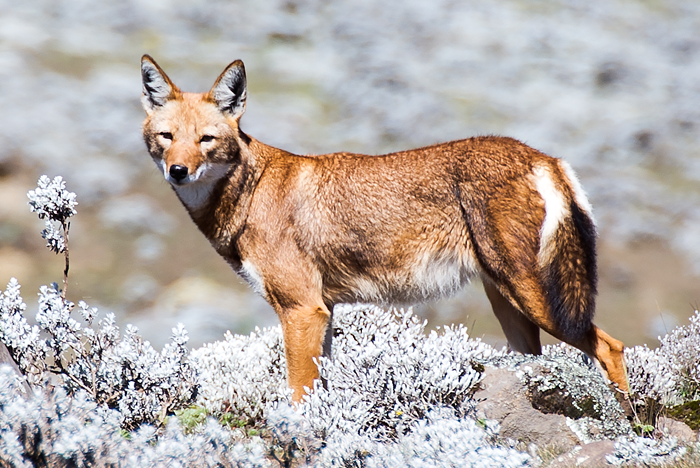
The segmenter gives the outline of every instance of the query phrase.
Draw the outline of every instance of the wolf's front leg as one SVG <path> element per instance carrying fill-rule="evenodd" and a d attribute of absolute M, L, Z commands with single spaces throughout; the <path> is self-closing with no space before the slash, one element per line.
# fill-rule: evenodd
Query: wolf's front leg
<path fill-rule="evenodd" d="M 299 306 L 281 311 L 280 315 L 283 331 L 288 370 L 288 382 L 294 392 L 293 400 L 298 403 L 305 393 L 304 387 L 313 388 L 313 381 L 320 376 L 314 360 L 321 356 L 323 352 L 323 344 L 327 328 L 330 324 L 331 313 L 322 302 L 317 305 Z"/>

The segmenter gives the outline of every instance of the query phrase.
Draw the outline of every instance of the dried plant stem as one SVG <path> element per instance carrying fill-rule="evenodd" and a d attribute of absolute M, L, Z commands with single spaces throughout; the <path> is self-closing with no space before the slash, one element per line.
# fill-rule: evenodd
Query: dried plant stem
<path fill-rule="evenodd" d="M 92 393 L 93 388 L 87 385 L 80 379 L 74 375 L 72 375 L 64 365 L 61 357 L 60 356 L 56 358 L 55 363 L 53 368 L 49 367 L 50 371 L 55 374 L 64 376 L 71 380 L 76 386 L 80 388 L 89 393 Z M 97 395 L 93 395 L 94 398 Z M 98 400 L 95 398 L 96 402 Z"/>
<path fill-rule="evenodd" d="M 63 220 L 62 225 L 64 233 L 64 237 L 65 249 L 64 248 L 65 265 L 63 281 L 63 288 L 61 294 L 61 298 L 65 301 L 67 290 L 67 281 L 69 269 L 69 234 L 70 222 L 67 223 Z"/>

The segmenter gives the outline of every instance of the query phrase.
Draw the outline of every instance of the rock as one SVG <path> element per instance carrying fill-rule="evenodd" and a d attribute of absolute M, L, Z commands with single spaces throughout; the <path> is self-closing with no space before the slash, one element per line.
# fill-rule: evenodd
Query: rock
<path fill-rule="evenodd" d="M 549 413 L 560 414 L 575 419 L 585 416 L 597 418 L 601 415 L 596 411 L 594 399 L 590 394 L 576 401 L 574 397 L 567 389 L 560 387 L 546 385 L 543 390 L 536 385 L 532 385 L 528 390 L 529 399 L 533 407 L 543 413 Z M 537 375 L 546 376 L 551 374 L 551 370 L 545 366 L 539 365 L 531 365 L 530 375 Z"/>
<path fill-rule="evenodd" d="M 572 467 L 591 468 L 610 466 L 605 457 L 614 452 L 614 442 L 608 440 L 604 441 L 593 442 L 582 446 L 578 446 L 566 453 L 557 457 L 549 463 L 545 465 L 545 468 L 568 468 Z"/>
<path fill-rule="evenodd" d="M 26 395 L 31 395 L 31 390 L 24 377 L 21 371 L 12 357 L 9 350 L 4 343 L 0 342 L 0 365 L 9 365 L 22 379 L 22 384 L 24 391 Z"/>
<path fill-rule="evenodd" d="M 665 408 L 665 414 L 669 417 L 675 419 L 673 420 L 681 421 L 689 426 L 692 430 L 700 430 L 700 400 L 696 400 L 694 401 L 689 401 L 679 405 Z"/>
<path fill-rule="evenodd" d="M 679 442 L 688 443 L 698 441 L 698 433 L 692 429 L 686 424 L 682 422 L 662 415 L 658 419 L 656 426 L 656 429 L 670 436 L 673 436 L 677 438 Z"/>
<path fill-rule="evenodd" d="M 580 442 L 577 436 L 567 425 L 565 416 L 558 414 L 544 414 L 533 407 L 528 397 L 526 387 L 512 371 L 489 367 L 485 367 L 484 378 L 481 383 L 481 389 L 475 393 L 474 398 L 477 402 L 477 417 L 496 420 L 501 424 L 499 435 L 504 438 L 512 439 L 527 444 L 533 443 L 540 447 L 551 447 L 557 450 L 570 450 Z"/>

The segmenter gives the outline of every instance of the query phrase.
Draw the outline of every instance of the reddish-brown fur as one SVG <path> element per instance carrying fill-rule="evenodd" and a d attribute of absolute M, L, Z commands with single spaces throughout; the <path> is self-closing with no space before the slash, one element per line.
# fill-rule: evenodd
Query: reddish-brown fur
<path fill-rule="evenodd" d="M 242 133 L 238 122 L 245 109 L 245 73 L 241 61 L 234 62 L 224 71 L 208 94 L 182 93 L 149 56 L 143 56 L 142 65 L 145 110 L 144 137 L 150 153 L 205 236 L 217 251 L 274 307 L 282 322 L 288 363 L 289 381 L 297 401 L 319 375 L 312 358 L 322 355 L 333 306 L 341 302 L 413 303 L 451 294 L 476 275 L 482 277 L 488 297 L 512 349 L 526 353 L 540 354 L 539 328 L 597 358 L 607 376 L 623 390 L 627 390 L 622 344 L 592 325 L 596 290 L 595 228 L 585 196 L 565 164 L 510 138 L 480 137 L 379 156 L 340 153 L 317 156 L 299 156 L 266 145 Z"/>

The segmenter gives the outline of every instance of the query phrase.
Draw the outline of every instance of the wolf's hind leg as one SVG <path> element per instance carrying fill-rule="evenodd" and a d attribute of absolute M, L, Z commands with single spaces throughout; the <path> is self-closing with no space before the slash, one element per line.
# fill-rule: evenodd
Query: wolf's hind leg
<path fill-rule="evenodd" d="M 495 285 L 488 278 L 483 278 L 482 280 L 486 294 L 492 306 L 494 313 L 499 321 L 511 349 L 524 354 L 533 354 L 537 355 L 541 354 L 540 330 L 538 326 L 531 321 L 517 309 L 503 296 Z"/>
<path fill-rule="evenodd" d="M 614 338 L 593 324 L 590 330 L 579 342 L 570 342 L 568 343 L 580 349 L 590 356 L 596 359 L 608 379 L 617 384 L 619 389 L 626 392 L 629 392 L 624 354 L 624 346 L 622 342 Z"/>

